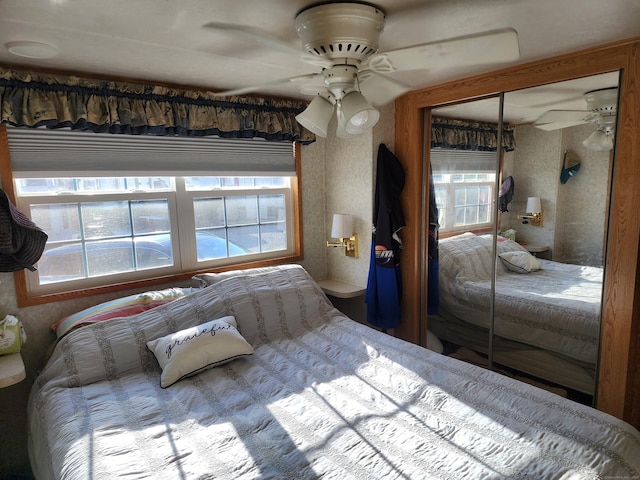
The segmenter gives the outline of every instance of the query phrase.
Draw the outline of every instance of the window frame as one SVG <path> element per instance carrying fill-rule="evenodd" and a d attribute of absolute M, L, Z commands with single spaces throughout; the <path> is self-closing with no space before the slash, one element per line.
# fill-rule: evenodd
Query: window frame
<path fill-rule="evenodd" d="M 148 287 L 154 285 L 169 284 L 173 285 L 187 283 L 193 275 L 206 272 L 215 273 L 232 270 L 260 267 L 296 262 L 303 259 L 301 175 L 301 151 L 299 143 L 293 143 L 296 175 L 291 178 L 290 190 L 291 194 L 291 208 L 292 244 L 287 253 L 270 257 L 266 259 L 253 257 L 249 259 L 240 257 L 240 261 L 224 265 L 196 267 L 177 272 L 167 272 L 150 278 L 123 280 L 112 283 L 73 288 L 62 292 L 42 292 L 38 293 L 30 292 L 28 285 L 27 271 L 21 270 L 14 272 L 15 287 L 18 306 L 19 308 L 76 298 Z M 16 199 L 13 174 L 11 166 L 6 125 L 2 124 L 0 128 L 0 176 L 2 187 L 14 204 Z M 210 191 L 188 192 L 200 195 L 210 193 Z M 178 216 L 178 235 L 182 226 Z"/>

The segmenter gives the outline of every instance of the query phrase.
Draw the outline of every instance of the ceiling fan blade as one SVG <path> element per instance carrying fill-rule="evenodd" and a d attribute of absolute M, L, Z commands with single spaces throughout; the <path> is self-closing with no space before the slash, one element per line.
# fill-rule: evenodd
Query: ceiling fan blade
<path fill-rule="evenodd" d="M 214 96 L 219 97 L 239 95 L 255 92 L 268 87 L 281 85 L 303 81 L 312 80 L 321 75 L 320 73 L 313 73 L 280 79 L 250 86 L 229 90 L 212 93 Z"/>
<path fill-rule="evenodd" d="M 378 72 L 385 73 L 399 71 L 415 70 L 508 62 L 517 60 L 519 56 L 519 49 L 517 32 L 512 29 L 504 29 L 479 34 L 455 38 L 376 54 L 369 58 L 367 67 Z"/>
<path fill-rule="evenodd" d="M 396 98 L 411 90 L 411 88 L 400 82 L 387 76 L 372 70 L 363 70 L 358 73 L 359 86 L 361 92 L 368 101 L 374 106 L 381 106 L 391 102 Z"/>
<path fill-rule="evenodd" d="M 203 28 L 227 32 L 233 35 L 250 40 L 262 46 L 277 50 L 289 55 L 293 55 L 303 61 L 321 67 L 327 67 L 331 65 L 329 61 L 322 58 L 306 54 L 302 50 L 300 46 L 294 46 L 271 34 L 263 30 L 243 25 L 223 23 L 219 22 L 210 22 L 202 26 Z"/>
<path fill-rule="evenodd" d="M 544 113 L 534 122 L 534 126 L 540 129 L 548 131 L 562 129 L 587 123 L 597 118 L 598 114 L 594 112 L 579 110 L 551 110 Z"/>

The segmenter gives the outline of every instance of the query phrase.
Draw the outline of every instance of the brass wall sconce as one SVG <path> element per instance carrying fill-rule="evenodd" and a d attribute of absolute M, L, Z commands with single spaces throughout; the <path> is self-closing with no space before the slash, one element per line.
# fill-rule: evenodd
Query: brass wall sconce
<path fill-rule="evenodd" d="M 332 222 L 331 237 L 333 239 L 338 239 L 338 242 L 334 242 L 326 241 L 327 247 L 345 247 L 345 256 L 358 257 L 358 243 L 357 234 L 354 233 L 353 222 L 353 217 L 349 214 L 334 214 Z"/>
<path fill-rule="evenodd" d="M 539 197 L 528 197 L 527 202 L 526 211 L 526 215 L 520 215 L 516 218 L 525 220 L 523 224 L 527 223 L 533 226 L 542 226 L 543 220 L 543 214 L 541 206 L 541 201 Z"/>

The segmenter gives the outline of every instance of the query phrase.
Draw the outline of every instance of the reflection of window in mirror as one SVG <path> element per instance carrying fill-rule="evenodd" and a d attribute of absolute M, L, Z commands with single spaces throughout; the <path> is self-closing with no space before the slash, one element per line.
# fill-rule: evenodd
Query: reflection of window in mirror
<path fill-rule="evenodd" d="M 431 152 L 431 160 L 432 176 L 438 209 L 439 228 L 441 233 L 448 233 L 459 231 L 477 230 L 491 227 L 495 218 L 493 204 L 496 174 L 496 154 L 492 152 L 463 151 L 440 148 L 433 148 Z"/>

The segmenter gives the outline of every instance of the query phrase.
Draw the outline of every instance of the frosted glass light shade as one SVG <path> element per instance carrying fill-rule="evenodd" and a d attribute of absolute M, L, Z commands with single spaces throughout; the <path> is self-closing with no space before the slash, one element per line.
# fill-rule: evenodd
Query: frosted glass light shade
<path fill-rule="evenodd" d="M 353 226 L 353 217 L 349 214 L 334 214 L 333 216 L 331 234 L 331 238 L 349 238 L 353 235 L 354 231 Z"/>
<path fill-rule="evenodd" d="M 541 201 L 539 197 L 528 197 L 527 201 L 526 212 L 527 213 L 537 213 L 542 212 L 541 203 Z"/>
<path fill-rule="evenodd" d="M 598 151 L 609 151 L 613 149 L 613 134 L 608 134 L 600 129 L 598 129 L 583 141 L 583 145 L 591 150 Z"/>
<path fill-rule="evenodd" d="M 353 91 L 344 96 L 341 101 L 342 114 L 344 115 L 344 128 L 347 134 L 356 135 L 363 133 L 374 126 L 377 122 L 380 115 L 378 111 L 370 105 L 364 97 L 358 91 Z"/>
<path fill-rule="evenodd" d="M 313 133 L 323 138 L 327 137 L 327 131 L 329 123 L 333 115 L 334 105 L 328 100 L 318 95 L 314 98 L 306 109 L 301 113 L 296 116 L 296 121 Z"/>

